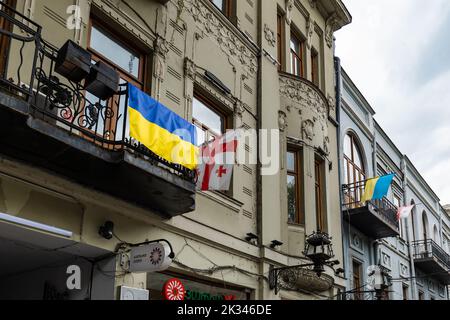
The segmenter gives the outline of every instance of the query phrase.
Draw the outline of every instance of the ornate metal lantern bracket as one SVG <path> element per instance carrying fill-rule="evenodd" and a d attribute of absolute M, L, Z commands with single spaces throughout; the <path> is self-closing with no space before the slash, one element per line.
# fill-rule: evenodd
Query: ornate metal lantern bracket
<path fill-rule="evenodd" d="M 334 258 L 331 239 L 328 234 L 319 231 L 314 233 L 306 238 L 305 245 L 305 249 L 303 253 L 311 262 L 306 264 L 295 266 L 277 268 L 271 267 L 269 274 L 269 285 L 271 290 L 275 290 L 276 295 L 281 288 L 296 291 L 302 286 L 307 286 L 314 291 L 327 291 L 334 283 L 334 278 L 327 275 L 322 275 L 325 271 L 325 267 L 330 267 L 337 274 L 335 267 L 341 263 L 336 260 L 330 260 Z"/>

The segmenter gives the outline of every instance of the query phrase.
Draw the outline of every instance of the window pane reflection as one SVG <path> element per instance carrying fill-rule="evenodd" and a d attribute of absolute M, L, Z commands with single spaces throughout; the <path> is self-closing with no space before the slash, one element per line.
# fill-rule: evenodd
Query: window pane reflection
<path fill-rule="evenodd" d="M 288 204 L 288 214 L 289 222 L 293 223 L 296 222 L 297 216 L 297 205 L 296 200 L 297 202 L 296 189 L 296 180 L 294 176 L 288 176 L 287 179 Z"/>
<path fill-rule="evenodd" d="M 140 60 L 138 56 L 113 40 L 94 26 L 93 26 L 91 30 L 91 38 L 90 47 L 113 62 L 115 64 L 137 78 L 139 77 Z"/>

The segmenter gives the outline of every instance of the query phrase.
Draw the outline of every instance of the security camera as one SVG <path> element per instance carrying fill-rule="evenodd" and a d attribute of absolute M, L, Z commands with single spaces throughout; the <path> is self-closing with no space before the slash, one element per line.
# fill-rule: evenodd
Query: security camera
<path fill-rule="evenodd" d="M 113 238 L 114 232 L 114 223 L 110 221 L 106 221 L 104 225 L 99 228 L 99 235 L 106 239 L 106 240 L 110 240 Z"/>

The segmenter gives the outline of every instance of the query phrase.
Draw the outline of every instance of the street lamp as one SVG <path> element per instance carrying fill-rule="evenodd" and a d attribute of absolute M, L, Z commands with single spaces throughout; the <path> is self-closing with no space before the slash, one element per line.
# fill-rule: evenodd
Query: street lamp
<path fill-rule="evenodd" d="M 333 251 L 332 244 L 332 238 L 327 234 L 319 231 L 314 233 L 306 238 L 305 251 L 302 253 L 313 262 L 314 268 L 314 273 L 315 271 L 319 277 L 325 272 L 324 266 L 335 256 Z M 337 265 L 334 262 L 333 265 Z"/>
<path fill-rule="evenodd" d="M 271 290 L 275 290 L 275 294 L 278 293 L 280 286 L 280 282 L 288 282 L 289 287 L 295 287 L 295 284 L 299 282 L 299 277 L 305 276 L 305 268 L 312 267 L 312 270 L 320 279 L 325 271 L 325 266 L 331 267 L 334 271 L 334 267 L 340 263 L 336 260 L 330 261 L 335 257 L 332 245 L 332 239 L 328 234 L 318 231 L 309 236 L 306 237 L 305 248 L 303 252 L 304 256 L 311 260 L 311 263 L 290 267 L 275 268 L 271 267 L 269 274 L 269 284 Z"/>

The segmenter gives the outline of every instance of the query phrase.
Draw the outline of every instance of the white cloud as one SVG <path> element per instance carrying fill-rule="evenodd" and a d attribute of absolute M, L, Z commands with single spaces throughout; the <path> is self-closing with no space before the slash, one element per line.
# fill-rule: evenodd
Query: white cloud
<path fill-rule="evenodd" d="M 365 96 L 377 113 L 376 118 L 403 153 L 407 154 L 427 181 L 444 203 L 450 203 L 450 164 L 450 56 L 433 54 L 433 49 L 449 46 L 445 31 L 450 25 L 450 0 L 432 0 L 425 3 L 420 0 L 343 0 L 354 18 L 353 23 L 337 33 L 337 54 L 341 59 L 344 68 Z M 446 61 L 437 61 L 436 56 L 443 57 Z M 449 70 L 444 69 L 445 64 Z"/>

